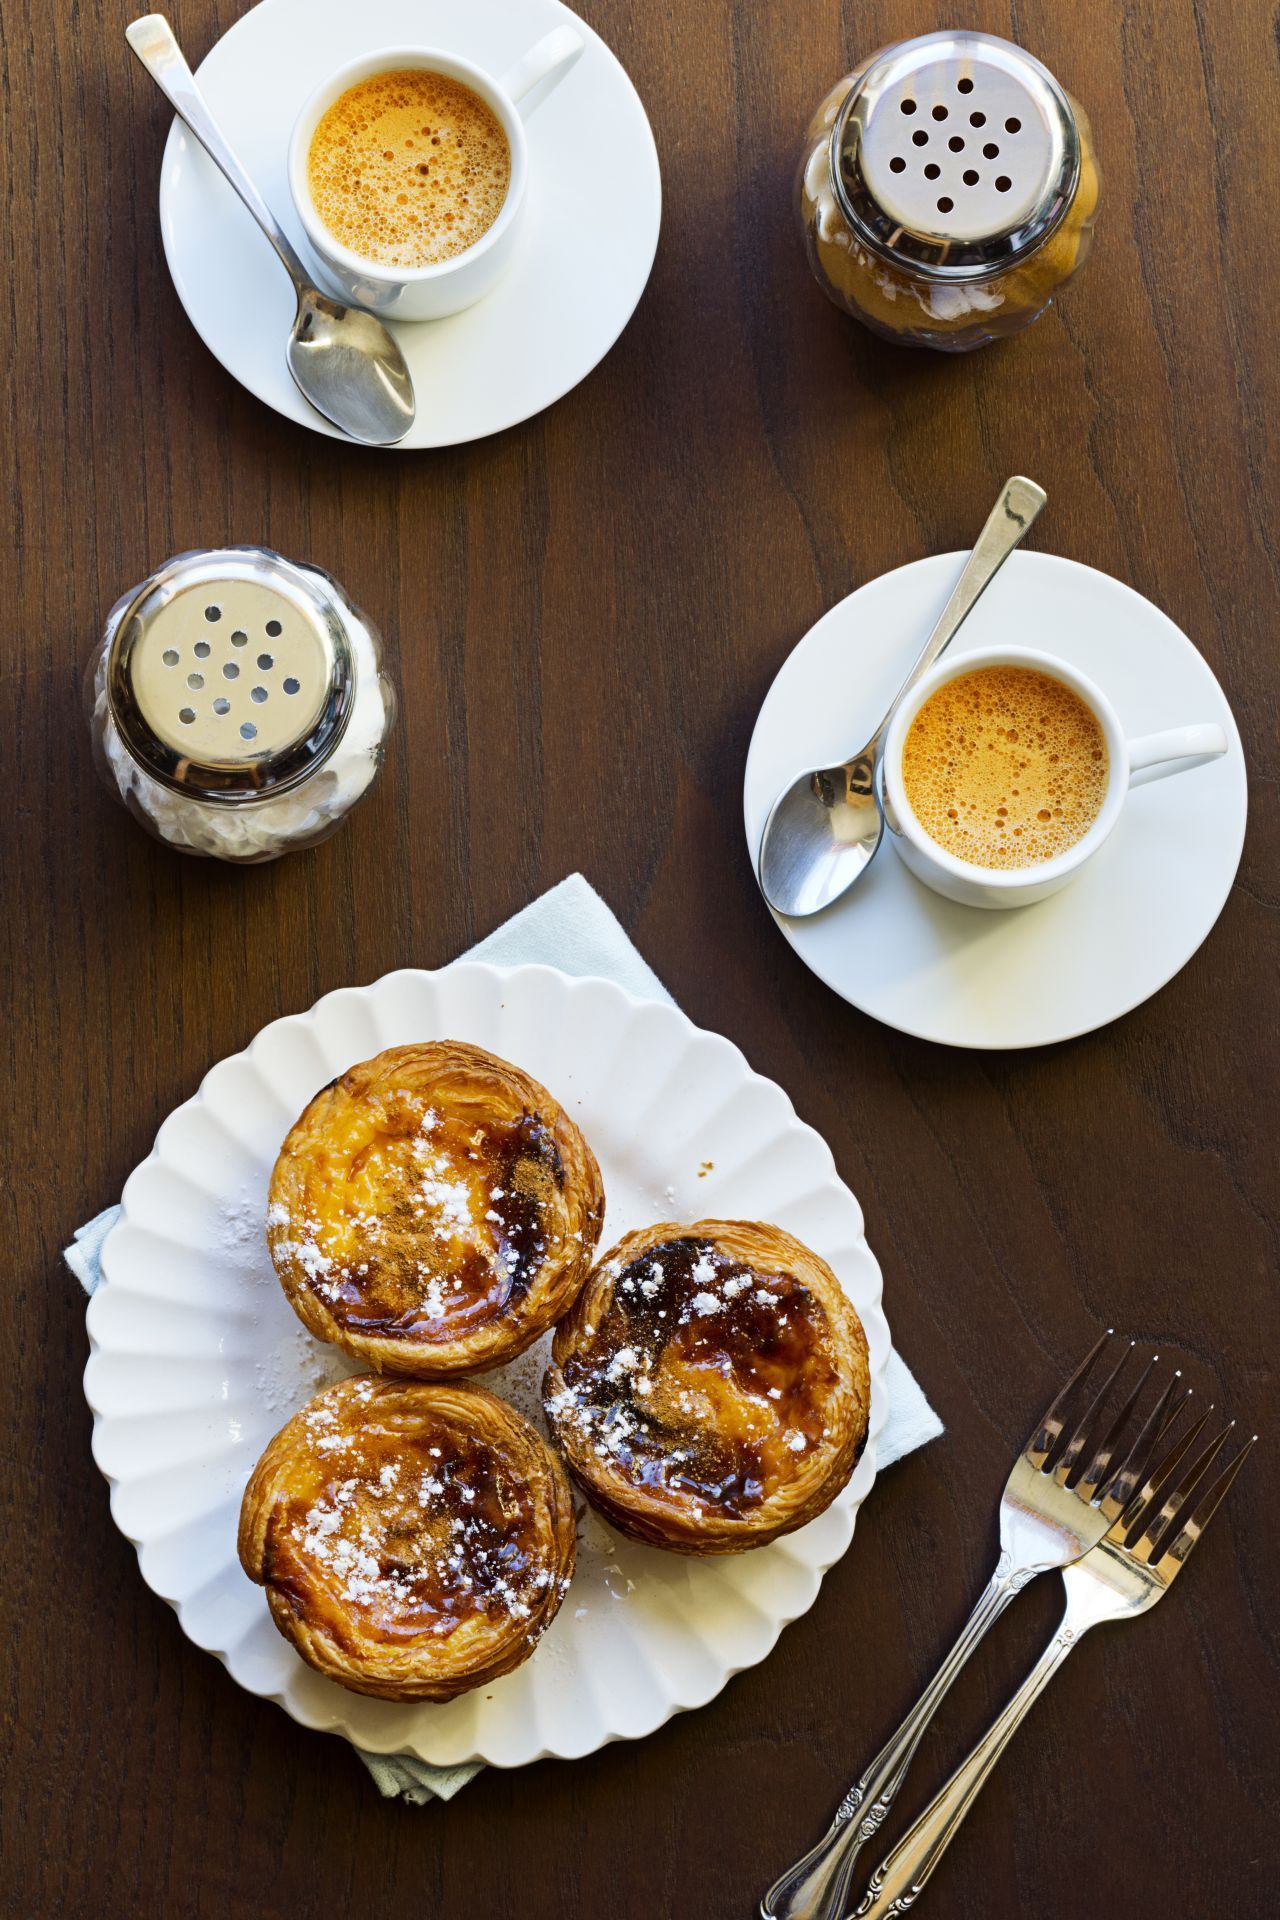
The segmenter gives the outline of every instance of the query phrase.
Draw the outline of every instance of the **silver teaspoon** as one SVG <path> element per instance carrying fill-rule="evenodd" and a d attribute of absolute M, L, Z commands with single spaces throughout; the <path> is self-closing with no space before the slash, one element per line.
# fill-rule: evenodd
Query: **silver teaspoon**
<path fill-rule="evenodd" d="M 882 739 L 897 705 L 946 648 L 994 576 L 1023 537 L 1046 502 L 1046 493 L 1033 481 L 1017 475 L 1007 482 L 936 624 L 879 727 L 859 752 L 840 765 L 803 772 L 775 799 L 762 834 L 758 863 L 759 884 L 771 908 L 790 917 L 807 917 L 830 905 L 860 879 L 878 849 L 885 828 L 873 779 Z"/>
<path fill-rule="evenodd" d="M 137 19 L 125 29 L 128 44 L 181 118 L 231 184 L 272 245 L 294 285 L 298 304 L 285 355 L 295 384 L 314 408 L 355 440 L 374 446 L 398 443 L 414 422 L 416 408 L 412 379 L 399 347 L 381 320 L 335 300 L 313 285 L 305 266 L 222 133 L 182 53 L 166 17 L 157 13 Z"/>

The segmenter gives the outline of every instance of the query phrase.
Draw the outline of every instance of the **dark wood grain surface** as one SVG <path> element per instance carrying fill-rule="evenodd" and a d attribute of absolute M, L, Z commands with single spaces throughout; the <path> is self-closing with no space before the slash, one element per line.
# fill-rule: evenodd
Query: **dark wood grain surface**
<path fill-rule="evenodd" d="M 584 1 L 648 104 L 665 173 L 664 236 L 644 302 L 607 362 L 544 417 L 469 449 L 401 458 L 337 450 L 242 394 L 196 340 L 166 277 L 154 201 L 167 113 L 122 43 L 128 5 L 8 0 L 1 72 L 8 242 L 3 408 L 7 505 L 0 725 L 7 805 L 0 935 L 6 990 L 3 1369 L 3 1912 L 16 1915 L 491 1916 L 745 1917 L 776 1870 L 810 1841 L 948 1645 L 990 1565 L 995 1502 L 1014 1446 L 1064 1367 L 1108 1321 L 1177 1348 L 1198 1391 L 1254 1426 L 1274 1409 L 1277 545 L 1279 187 L 1275 19 L 1265 0 L 916 0 Z M 885 1473 L 812 1612 L 708 1708 L 586 1762 L 482 1774 L 450 1807 L 383 1804 L 350 1751 L 239 1690 L 145 1588 L 89 1455 L 83 1304 L 58 1258 L 73 1226 L 115 1196 L 167 1112 L 267 1020 L 402 964 L 439 965 L 573 868 L 596 884 L 695 1021 L 726 1032 L 824 1134 L 865 1209 L 895 1336 L 947 1422 L 946 1438 Z M 1052 498 L 1033 542 L 1108 570 L 1155 600 L 1195 638 L 1234 703 L 1250 761 L 1252 818 L 1239 878 L 1216 930 L 1174 984 L 1109 1031 L 1037 1054 L 972 1056 L 906 1040 L 846 1008 L 803 970 L 762 913 L 740 836 L 739 781 L 754 713 L 785 653 L 829 604 L 883 569 L 968 541 L 1008 472 L 1036 475 Z M 970 1919 L 1260 1915 L 1276 1910 L 1275 1439 L 1269 1435 L 1173 1600 L 1138 1627 L 1096 1635 L 1050 1690 L 951 1852 L 925 1910 Z M 258 539 L 334 571 L 391 637 L 404 696 L 402 726 L 378 793 L 322 850 L 247 873 L 174 857 L 147 840 L 93 780 L 78 683 L 116 594 L 179 548 Z M 799 134 L 819 95 L 869 47 L 949 21 L 1020 37 L 1087 103 L 1107 188 L 1096 255 L 1079 285 L 1022 339 L 954 362 L 882 346 L 827 305 L 807 275 L 789 201 Z M 1009 1616 L 937 1721 L 902 1807 L 921 1805 L 1039 1650 L 1059 1601 L 1044 1581 Z M 195 60 L 240 11 L 230 0 L 175 0 L 174 23 Z"/>

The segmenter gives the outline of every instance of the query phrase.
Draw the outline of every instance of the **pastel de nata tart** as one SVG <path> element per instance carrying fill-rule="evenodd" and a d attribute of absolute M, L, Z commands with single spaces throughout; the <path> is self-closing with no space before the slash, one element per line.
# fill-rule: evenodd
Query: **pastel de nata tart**
<path fill-rule="evenodd" d="M 317 1395 L 270 1442 L 244 1491 L 237 1547 L 247 1575 L 265 1588 L 272 1620 L 310 1666 L 349 1689 L 395 1701 L 442 1701 L 506 1674 L 528 1658 L 561 1604 L 574 1569 L 576 1532 L 571 1490 L 562 1467 L 533 1427 L 509 1405 L 476 1385 L 392 1380 L 367 1375 L 348 1378 Z"/>
<path fill-rule="evenodd" d="M 394 1048 L 354 1067 L 315 1096 L 285 1139 L 270 1182 L 266 1237 L 285 1294 L 311 1332 L 376 1370 L 432 1378 L 492 1368 L 522 1352 L 568 1310 L 588 1274 L 603 1220 L 604 1195 L 597 1163 L 582 1133 L 547 1090 L 520 1069 L 472 1045 L 448 1040 Z"/>
<path fill-rule="evenodd" d="M 760 1546 L 818 1516 L 847 1484 L 865 1443 L 870 1396 L 867 1344 L 859 1318 L 832 1271 L 818 1256 L 780 1228 L 753 1222 L 706 1220 L 688 1226 L 664 1222 L 628 1235 L 598 1263 L 569 1315 L 557 1329 L 542 1393 L 551 1433 L 588 1500 L 620 1531 L 656 1546 L 693 1554 L 727 1553 Z"/>

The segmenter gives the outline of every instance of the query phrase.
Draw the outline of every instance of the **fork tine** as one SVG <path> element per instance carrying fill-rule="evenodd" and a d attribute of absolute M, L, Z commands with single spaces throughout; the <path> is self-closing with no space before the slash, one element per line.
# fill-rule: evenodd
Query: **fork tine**
<path fill-rule="evenodd" d="M 1140 1559 L 1149 1562 L 1157 1552 L 1161 1541 L 1179 1512 L 1191 1498 L 1234 1428 L 1233 1420 L 1204 1448 L 1191 1464 L 1180 1471 L 1172 1490 L 1164 1498 L 1153 1520 L 1150 1515 L 1154 1497 L 1140 1517 L 1141 1534 L 1131 1551 Z"/>
<path fill-rule="evenodd" d="M 1041 1470 L 1060 1438 L 1064 1428 L 1063 1410 L 1066 1402 L 1077 1385 L 1086 1378 L 1107 1341 L 1114 1334 L 1114 1329 L 1108 1329 L 1098 1340 L 1080 1365 L 1064 1385 L 1042 1418 L 1038 1427 L 1024 1449 L 1024 1456 L 1034 1468 Z"/>
<path fill-rule="evenodd" d="M 1110 1469 L 1117 1443 L 1132 1417 L 1134 1410 L 1159 1359 L 1157 1354 L 1151 1358 L 1128 1397 L 1116 1415 L 1102 1442 L 1096 1447 L 1092 1457 L 1080 1478 L 1076 1491 L 1091 1499 L 1096 1498 L 1097 1490 L 1104 1482 Z"/>
<path fill-rule="evenodd" d="M 1114 1384 L 1136 1348 L 1136 1341 L 1130 1341 L 1128 1347 L 1122 1351 L 1119 1361 L 1094 1395 L 1086 1410 L 1078 1419 L 1065 1447 L 1054 1464 L 1053 1474 L 1059 1485 L 1066 1486 L 1084 1451 L 1101 1410 L 1107 1402 Z"/>
<path fill-rule="evenodd" d="M 1122 1540 L 1139 1525 L 1162 1487 L 1177 1468 L 1204 1428 L 1213 1409 L 1212 1403 L 1200 1417 L 1156 1463 L 1150 1465 L 1142 1485 L 1129 1501 L 1111 1531 L 1113 1539 Z"/>
<path fill-rule="evenodd" d="M 1255 1433 L 1243 1446 L 1236 1456 L 1204 1494 L 1170 1546 L 1163 1552 L 1154 1570 L 1168 1584 L 1181 1569 L 1205 1530 L 1234 1479 L 1256 1443 L 1258 1437 Z"/>
<path fill-rule="evenodd" d="M 1104 1512 L 1112 1519 L 1118 1518 L 1127 1507 L 1157 1448 L 1171 1431 L 1192 1398 L 1193 1390 L 1188 1389 L 1166 1414 L 1166 1409 L 1181 1378 L 1181 1371 L 1177 1369 L 1145 1420 L 1128 1452 L 1098 1497 Z"/>

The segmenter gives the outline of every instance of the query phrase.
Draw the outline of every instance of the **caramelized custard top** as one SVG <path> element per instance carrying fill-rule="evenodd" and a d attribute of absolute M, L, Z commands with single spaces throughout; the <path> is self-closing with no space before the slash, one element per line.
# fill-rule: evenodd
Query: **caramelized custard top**
<path fill-rule="evenodd" d="M 335 1105 L 292 1154 L 286 1181 L 277 1184 L 267 1223 L 275 1254 L 294 1259 L 333 1316 L 350 1330 L 409 1338 L 454 1338 L 499 1315 L 527 1292 L 549 1252 L 546 1205 L 566 1182 L 555 1135 L 535 1113 L 479 1118 L 474 1102 L 453 1103 L 392 1082 Z"/>
<path fill-rule="evenodd" d="M 292 1458 L 288 1489 L 272 1510 L 266 1542 L 265 1579 L 299 1611 L 322 1619 L 335 1640 L 343 1641 L 343 1616 L 355 1616 L 361 1635 L 399 1643 L 449 1635 L 471 1618 L 528 1619 L 555 1576 L 539 1564 L 537 1518 L 529 1490 L 498 1448 L 443 1412 L 411 1420 L 380 1418 L 374 1383 L 360 1382 L 352 1391 L 369 1412 L 363 1425 L 322 1399 L 301 1415 L 310 1449 Z"/>
<path fill-rule="evenodd" d="M 726 1256 L 710 1242 L 689 1235 L 659 1244 L 616 1273 L 608 1311 L 561 1367 L 563 1386 L 546 1404 L 551 1422 L 632 1482 L 659 1495 L 692 1496 L 732 1517 L 744 1514 L 794 1478 L 828 1434 L 823 1413 L 839 1380 L 829 1352 L 829 1324 L 820 1302 L 791 1275 L 758 1270 Z"/>

